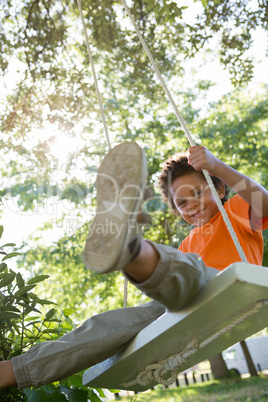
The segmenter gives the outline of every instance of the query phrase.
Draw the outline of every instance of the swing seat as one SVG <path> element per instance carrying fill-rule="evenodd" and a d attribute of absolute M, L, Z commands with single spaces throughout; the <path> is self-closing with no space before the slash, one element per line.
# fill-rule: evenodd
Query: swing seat
<path fill-rule="evenodd" d="M 268 268 L 240 262 L 231 265 L 222 271 L 218 275 L 205 285 L 193 300 L 177 312 L 166 313 L 138 333 L 128 345 L 118 354 L 88 369 L 83 376 L 83 385 L 93 387 L 109 388 L 123 390 L 144 391 L 156 385 L 159 381 L 153 380 L 137 381 L 139 377 L 144 379 L 150 364 L 166 361 L 171 356 L 176 355 L 177 359 L 181 364 L 176 363 L 176 374 L 207 359 L 268 326 Z"/>

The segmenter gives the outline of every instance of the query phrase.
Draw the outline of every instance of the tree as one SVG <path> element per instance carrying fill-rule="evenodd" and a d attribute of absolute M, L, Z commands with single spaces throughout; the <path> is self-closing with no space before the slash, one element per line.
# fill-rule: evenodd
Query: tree
<path fill-rule="evenodd" d="M 251 376 L 258 376 L 257 371 L 254 364 L 252 359 L 245 341 L 244 340 L 240 342 L 240 344 L 242 349 L 248 366 L 249 372 Z"/>
<path fill-rule="evenodd" d="M 75 202 L 85 200 L 90 202 L 94 180 L 76 181 L 79 194 L 70 183 L 75 178 L 70 174 L 77 167 L 77 159 L 84 162 L 84 171 L 95 171 L 106 148 L 101 126 L 96 127 L 97 106 L 95 90 L 93 85 L 76 2 L 52 0 L 29 0 L 20 3 L 2 0 L 0 44 L 1 48 L 0 64 L 3 76 L 8 77 L 10 66 L 16 61 L 19 65 L 19 73 L 15 77 L 15 83 L 3 99 L 0 130 L 4 134 L 0 140 L 3 165 L 1 172 L 4 178 L 1 194 L 18 198 L 19 206 L 27 210 L 53 196 Z M 167 104 L 161 87 L 155 80 L 153 71 L 136 35 L 128 24 L 128 20 L 119 1 L 99 3 L 91 0 L 82 2 L 92 44 L 100 82 L 105 87 L 103 97 L 108 125 L 115 140 L 140 138 L 146 146 L 149 137 L 143 134 L 146 129 L 154 133 L 162 143 L 168 139 L 161 129 L 164 124 L 156 121 Z M 164 76 L 168 80 L 173 76 L 181 77 L 183 73 L 183 58 L 193 57 L 205 45 L 209 47 L 209 39 L 216 33 L 221 34 L 221 52 L 230 56 L 223 60 L 226 66 L 231 66 L 235 59 L 235 80 L 239 82 L 239 73 L 245 82 L 251 78 L 248 72 L 249 61 L 243 66 L 242 55 L 251 45 L 251 36 L 256 26 L 267 30 L 265 17 L 266 5 L 260 1 L 255 11 L 249 0 L 237 2 L 227 1 L 220 3 L 216 1 L 202 2 L 206 6 L 190 24 L 184 20 L 185 6 L 180 7 L 171 1 L 157 2 L 153 1 L 133 2 L 131 10 Z M 53 178 L 55 170 L 60 164 L 51 151 L 59 132 L 52 133 L 56 128 L 75 138 L 79 137 L 81 142 L 75 156 L 71 154 L 64 167 L 66 175 L 56 182 Z M 186 99 L 175 87 L 175 92 L 181 96 L 181 103 L 190 102 L 191 98 Z M 193 117 L 186 112 L 183 117 L 191 123 Z M 178 130 L 178 126 L 171 117 L 171 128 Z M 247 36 L 239 36 L 236 30 L 247 31 Z M 197 81 L 196 90 L 204 88 L 204 84 Z M 232 52 L 238 52 L 241 57 L 231 58 Z M 132 122 L 138 118 L 141 130 Z M 236 28 L 230 29 L 231 20 Z M 156 112 L 152 115 L 152 105 Z"/>
<path fill-rule="evenodd" d="M 228 370 L 225 362 L 223 358 L 222 357 L 221 353 L 220 353 L 211 357 L 209 360 L 211 366 L 211 370 L 215 379 L 219 379 L 226 378 L 228 375 Z"/>
<path fill-rule="evenodd" d="M 41 131 L 30 161 L 26 142 L 31 138 L 30 131 L 52 125 L 72 135 L 80 135 L 90 141 L 94 130 L 94 141 L 90 151 L 84 147 L 80 157 L 87 159 L 93 154 L 103 153 L 105 145 L 95 126 L 97 107 L 95 92 L 88 63 L 76 1 L 40 0 L 29 0 L 21 2 L 2 0 L 0 43 L 1 49 L 0 64 L 3 76 L 8 73 L 8 69 L 14 62 L 19 63 L 19 74 L 16 78 L 16 83 L 8 94 L 2 109 L 0 131 L 5 134 L 5 140 L 1 140 L 2 153 L 11 148 L 17 157 L 7 165 L 9 178 L 19 171 L 26 175 L 24 167 L 29 163 L 39 171 L 39 179 L 47 186 L 51 178 L 50 169 L 56 162 L 49 160 L 47 156 L 52 140 L 44 139 Z M 214 1 L 202 2 L 205 6 L 190 23 L 186 21 L 184 16 L 187 6 L 179 6 L 173 1 L 157 2 L 153 0 L 135 1 L 131 4 L 131 10 L 165 78 L 183 75 L 183 58 L 192 58 L 203 48 L 210 48 L 210 39 L 219 36 L 220 61 L 230 70 L 234 83 L 248 82 L 252 75 L 253 62 L 247 55 L 247 50 L 252 46 L 252 36 L 256 28 L 267 30 L 267 3 L 260 0 L 257 6 L 250 0 L 233 1 L 229 0 L 222 2 Z M 88 0 L 83 2 L 86 23 L 90 34 L 100 81 L 106 89 L 103 95 L 107 112 L 109 126 L 112 132 L 119 132 L 125 138 L 131 138 L 131 126 L 128 121 L 133 118 L 133 108 L 128 109 L 125 100 L 126 96 L 131 97 L 133 106 L 137 105 L 143 95 L 148 102 L 162 98 L 162 89 L 155 80 L 153 71 L 135 33 L 131 28 L 120 2 L 103 0 L 99 2 Z M 26 184 L 36 186 L 36 182 L 28 172 Z M 6 188 L 7 192 L 13 190 L 15 195 L 17 188 Z M 40 199 L 47 196 L 45 192 L 39 194 Z M 57 187 L 49 190 L 55 192 Z"/>

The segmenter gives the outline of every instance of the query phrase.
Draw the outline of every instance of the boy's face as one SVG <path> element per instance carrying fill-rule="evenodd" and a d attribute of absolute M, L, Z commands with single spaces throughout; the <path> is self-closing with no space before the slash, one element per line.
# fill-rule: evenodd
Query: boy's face
<path fill-rule="evenodd" d="M 206 180 L 198 173 L 191 173 L 175 179 L 171 186 L 171 193 L 175 204 L 180 214 L 185 221 L 195 226 L 202 226 L 209 222 L 209 221 L 218 211 L 218 207 Z M 216 189 L 221 199 L 224 197 L 225 191 L 223 183 L 222 184 L 222 188 Z"/>

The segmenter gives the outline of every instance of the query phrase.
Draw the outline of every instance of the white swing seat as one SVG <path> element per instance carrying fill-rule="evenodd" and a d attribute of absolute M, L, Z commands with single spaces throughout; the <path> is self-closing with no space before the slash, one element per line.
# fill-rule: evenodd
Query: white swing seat
<path fill-rule="evenodd" d="M 83 385 L 88 386 L 123 390 L 144 391 L 156 385 L 158 381 L 153 381 L 142 385 L 136 382 L 138 374 L 144 370 L 148 364 L 155 363 L 164 360 L 170 356 L 181 353 L 190 350 L 190 354 L 176 370 L 178 373 L 198 363 L 207 359 L 268 326 L 268 268 L 244 263 L 235 263 L 220 272 L 217 276 L 207 283 L 193 300 L 177 312 L 166 313 L 138 333 L 128 345 L 118 354 L 88 369 L 83 376 Z"/>

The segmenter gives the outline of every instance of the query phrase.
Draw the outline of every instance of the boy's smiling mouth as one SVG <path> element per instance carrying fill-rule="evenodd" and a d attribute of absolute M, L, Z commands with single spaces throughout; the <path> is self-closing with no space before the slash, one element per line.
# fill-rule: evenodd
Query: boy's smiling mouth
<path fill-rule="evenodd" d="M 191 217 L 189 218 L 196 218 L 202 215 L 203 213 L 206 209 L 207 208 L 204 208 L 196 212 L 195 212 L 189 216 Z"/>

